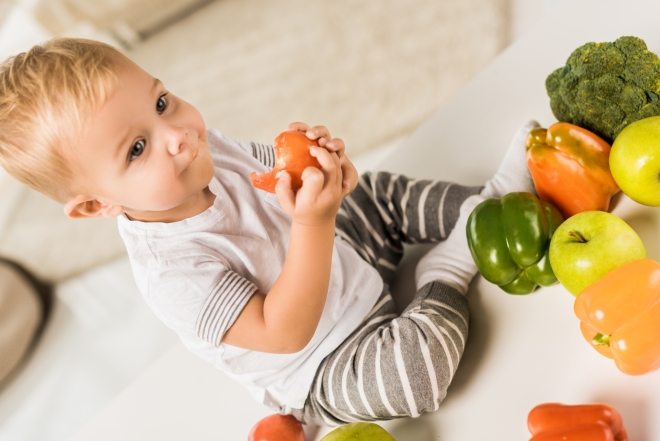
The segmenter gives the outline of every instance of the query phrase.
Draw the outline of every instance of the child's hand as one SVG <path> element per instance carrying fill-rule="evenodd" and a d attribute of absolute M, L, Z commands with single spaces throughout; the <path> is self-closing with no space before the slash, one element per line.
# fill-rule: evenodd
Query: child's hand
<path fill-rule="evenodd" d="M 321 170 L 312 166 L 305 168 L 301 176 L 302 186 L 295 194 L 291 187 L 291 176 L 285 171 L 280 171 L 277 176 L 278 182 L 275 188 L 276 195 L 284 211 L 292 217 L 294 222 L 310 226 L 321 226 L 333 221 L 341 204 L 342 194 L 342 172 L 339 157 L 335 152 L 331 152 L 322 147 L 311 146 L 310 154 L 318 160 L 322 168 Z"/>
<path fill-rule="evenodd" d="M 326 148 L 328 151 L 336 153 L 340 160 L 340 166 L 342 173 L 342 197 L 346 196 L 354 190 L 358 182 L 358 173 L 354 166 L 345 153 L 345 145 L 343 140 L 339 138 L 331 138 L 330 134 L 327 128 L 323 126 L 317 126 L 310 128 L 307 124 L 300 122 L 296 122 L 289 125 L 287 130 L 296 130 L 305 132 L 308 138 L 313 140 L 317 140 L 320 146 Z"/>

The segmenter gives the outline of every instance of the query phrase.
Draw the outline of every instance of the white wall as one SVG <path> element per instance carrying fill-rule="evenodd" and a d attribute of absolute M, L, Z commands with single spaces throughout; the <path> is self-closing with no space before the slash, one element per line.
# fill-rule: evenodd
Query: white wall
<path fill-rule="evenodd" d="M 511 41 L 514 41 L 522 35 L 533 28 L 536 23 L 540 20 L 543 15 L 551 9 L 558 0 L 511 0 Z"/>

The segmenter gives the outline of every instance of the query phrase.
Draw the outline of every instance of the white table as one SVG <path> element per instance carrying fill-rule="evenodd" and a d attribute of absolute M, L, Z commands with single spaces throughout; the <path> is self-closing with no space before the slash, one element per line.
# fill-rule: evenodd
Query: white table
<path fill-rule="evenodd" d="M 620 410 L 632 441 L 660 440 L 660 371 L 636 378 L 622 374 L 607 360 L 588 347 L 580 333 L 572 309 L 573 297 L 559 285 L 525 297 L 509 296 L 478 276 L 468 295 L 472 311 L 471 333 L 465 355 L 441 410 L 416 419 L 384 423 L 399 441 L 420 441 L 527 440 L 526 415 L 538 403 L 553 401 L 569 403 L 604 402 Z M 660 54 L 660 31 L 656 17 L 660 16 L 660 2 L 629 0 L 625 3 L 613 0 L 576 0 L 562 3 L 531 32 L 509 48 L 446 105 L 438 111 L 378 167 L 418 177 L 446 179 L 467 184 L 482 184 L 494 173 L 517 127 L 532 117 L 546 126 L 554 122 L 544 87 L 545 78 L 553 70 L 563 65 L 573 49 L 589 41 L 612 41 L 625 34 L 642 37 L 653 51 Z M 254 422 L 271 412 L 252 401 L 246 392 L 177 344 L 71 440 L 90 440 L 243 440 Z M 624 197 L 613 211 L 640 233 L 650 257 L 660 261 L 660 210 L 637 205 Z M 403 264 L 397 289 L 400 293 L 412 284 L 410 276 L 416 250 Z"/>

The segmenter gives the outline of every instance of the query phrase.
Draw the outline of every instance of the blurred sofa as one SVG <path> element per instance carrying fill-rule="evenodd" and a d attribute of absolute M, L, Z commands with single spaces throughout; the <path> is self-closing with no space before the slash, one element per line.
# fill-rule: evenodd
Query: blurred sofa
<path fill-rule="evenodd" d="M 61 205 L 23 186 L 5 175 L 0 175 L 0 254 L 17 261 L 42 278 L 55 284 L 53 308 L 43 333 L 28 357 L 0 389 L 0 441 L 58 441 L 68 439 L 94 415 L 102 409 L 177 340 L 176 334 L 161 323 L 146 305 L 135 285 L 129 262 L 114 219 L 84 220 L 73 221 L 64 216 Z"/>
<path fill-rule="evenodd" d="M 11 193 L 15 200 L 8 206 L 2 207 L 5 212 L 3 225 L 0 231 L 0 255 L 14 259 L 45 280 L 57 283 L 125 254 L 124 246 L 118 232 L 115 219 L 101 219 L 75 220 L 67 218 L 64 214 L 62 205 L 14 181 L 6 186 L 13 188 L 6 193 Z"/>

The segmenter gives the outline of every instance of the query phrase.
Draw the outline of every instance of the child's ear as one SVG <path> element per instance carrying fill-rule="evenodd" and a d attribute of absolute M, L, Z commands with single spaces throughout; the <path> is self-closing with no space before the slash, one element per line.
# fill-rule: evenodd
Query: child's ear
<path fill-rule="evenodd" d="M 95 218 L 104 217 L 111 218 L 116 217 L 123 213 L 124 207 L 122 206 L 104 203 L 96 199 L 92 199 L 83 195 L 77 195 L 64 205 L 64 212 L 68 217 L 76 219 L 83 218 Z"/>

